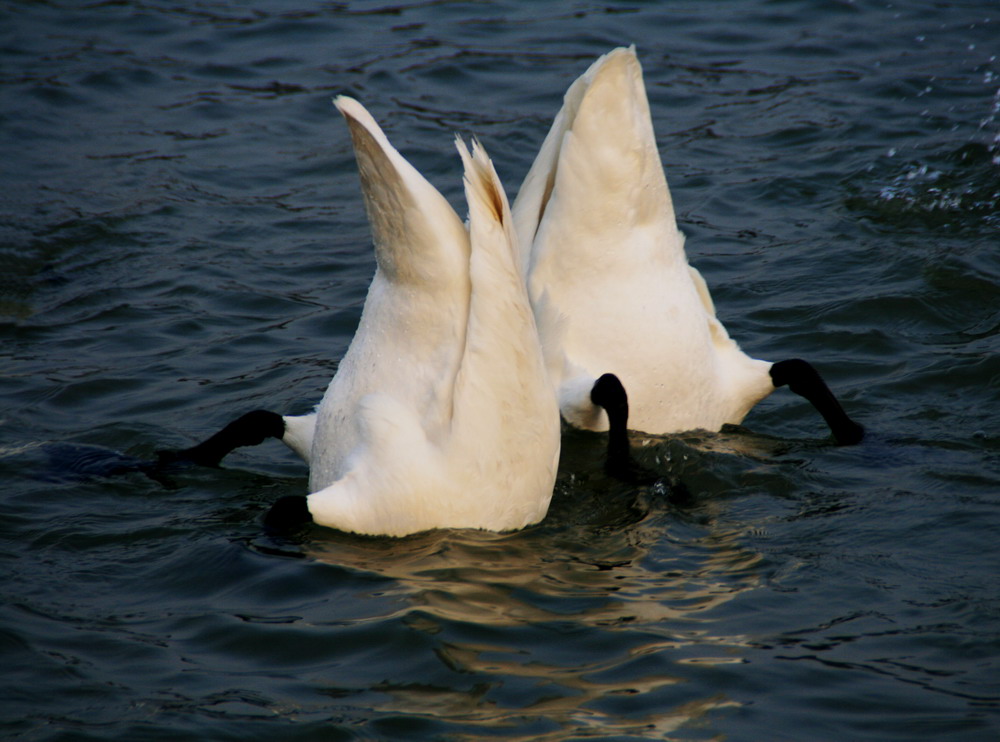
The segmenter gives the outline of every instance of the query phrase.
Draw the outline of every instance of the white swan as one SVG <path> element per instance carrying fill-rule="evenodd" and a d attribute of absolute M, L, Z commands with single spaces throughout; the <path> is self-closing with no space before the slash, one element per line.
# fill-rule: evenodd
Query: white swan
<path fill-rule="evenodd" d="M 492 164 L 477 142 L 470 151 L 459 141 L 469 213 L 468 229 L 443 197 L 394 149 L 369 113 L 356 100 L 342 96 L 334 101 L 350 127 L 374 243 L 377 267 L 357 331 L 315 414 L 283 417 L 263 410 L 246 414 L 203 443 L 172 456 L 215 466 L 234 447 L 259 443 L 267 437 L 280 438 L 310 462 L 309 496 L 282 498 L 272 511 L 272 522 L 310 519 L 322 525 L 365 534 L 399 536 L 438 527 L 467 527 L 501 531 L 522 528 L 545 517 L 553 489 L 560 448 L 559 411 L 548 380 L 531 308 L 518 266 L 518 251 L 509 205 Z"/>
<path fill-rule="evenodd" d="M 609 371 L 618 376 L 629 394 L 631 428 L 651 433 L 668 433 L 697 429 L 717 430 L 725 423 L 739 424 L 754 405 L 784 383 L 811 401 L 826 419 L 839 443 L 860 441 L 863 429 L 848 418 L 815 370 L 802 360 L 772 363 L 747 357 L 719 322 L 705 281 L 688 263 L 657 149 L 640 66 L 633 47 L 616 49 L 598 59 L 566 92 L 564 102 L 514 202 L 513 213 L 522 251 L 521 263 L 541 335 L 547 365 L 566 421 L 591 431 L 608 429 L 607 415 L 590 397 L 595 379 Z"/>

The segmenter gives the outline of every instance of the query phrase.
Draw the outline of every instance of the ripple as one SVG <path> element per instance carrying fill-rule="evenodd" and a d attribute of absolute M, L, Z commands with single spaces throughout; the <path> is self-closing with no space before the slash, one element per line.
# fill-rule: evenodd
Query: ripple
<path fill-rule="evenodd" d="M 0 475 L 5 483 L 0 538 L 1 735 L 31 739 L 758 739 L 779 733 L 798 739 L 981 740 L 997 728 L 997 586 L 990 560 L 995 551 L 998 489 L 997 384 L 997 17 L 990 4 L 738 3 L 722 14 L 697 4 L 565 5 L 435 1 L 361 8 L 336 2 L 290 10 L 275 0 L 194 4 L 26 3 L 1 8 L 0 95 L 5 188 L 0 190 Z M 350 141 L 328 99 L 341 91 L 363 99 L 406 155 L 455 201 L 462 202 L 453 130 L 482 137 L 511 193 L 531 162 L 568 85 L 600 52 L 636 41 L 660 144 L 691 257 L 711 285 L 720 317 L 752 355 L 810 358 L 870 432 L 861 446 L 834 447 L 810 405 L 786 392 L 773 394 L 740 425 L 715 433 L 633 437 L 641 463 L 662 476 L 655 486 L 632 488 L 603 475 L 604 436 L 568 433 L 553 506 L 545 522 L 514 535 L 442 530 L 400 540 L 364 539 L 317 528 L 290 542 L 264 534 L 258 519 L 276 497 L 306 491 L 306 467 L 277 443 L 234 453 L 223 469 L 178 471 L 169 486 L 132 468 L 162 447 L 195 440 L 253 406 L 304 413 L 318 400 L 355 328 L 374 265 Z"/>

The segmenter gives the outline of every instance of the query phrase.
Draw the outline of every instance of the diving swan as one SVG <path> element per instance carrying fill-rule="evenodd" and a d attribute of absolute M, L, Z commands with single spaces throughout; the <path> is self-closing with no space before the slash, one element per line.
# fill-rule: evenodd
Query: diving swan
<path fill-rule="evenodd" d="M 442 195 L 396 151 L 370 114 L 357 101 L 341 95 L 335 102 L 350 130 L 375 249 L 376 268 L 356 333 L 315 414 L 293 417 L 260 410 L 248 413 L 199 445 L 168 456 L 214 466 L 236 446 L 254 445 L 269 437 L 281 439 L 310 463 L 309 495 L 281 498 L 272 511 L 275 518 L 307 521 L 362 534 L 400 536 L 438 527 L 465 527 L 499 531 L 520 529 L 545 517 L 553 490 L 560 449 L 560 414 L 545 368 L 534 319 L 518 263 L 518 250 L 509 204 L 490 159 L 476 141 L 470 150 L 459 140 L 469 218 L 467 227 Z M 620 404 L 614 394 L 608 405 Z"/>
<path fill-rule="evenodd" d="M 595 380 L 608 371 L 616 375 L 627 391 L 631 415 L 628 428 L 658 434 L 704 429 L 716 431 L 725 423 L 739 424 L 754 405 L 782 385 L 812 401 L 840 444 L 857 443 L 863 436 L 863 428 L 849 418 L 812 365 L 797 359 L 771 363 L 746 356 L 719 321 L 705 281 L 687 261 L 655 139 L 640 65 L 633 47 L 616 49 L 598 59 L 570 88 L 512 207 L 522 253 L 521 263 L 546 356 L 546 363 L 564 418 L 575 427 L 601 431 L 609 427 L 606 412 L 591 399 Z"/>

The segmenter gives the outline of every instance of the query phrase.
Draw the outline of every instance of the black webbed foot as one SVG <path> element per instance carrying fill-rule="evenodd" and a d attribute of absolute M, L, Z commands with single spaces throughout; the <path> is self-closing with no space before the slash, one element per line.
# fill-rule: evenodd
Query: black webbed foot
<path fill-rule="evenodd" d="M 849 418 L 823 379 L 812 365 L 802 359 L 792 359 L 774 363 L 770 370 L 771 379 L 775 387 L 787 385 L 792 391 L 810 401 L 827 423 L 837 443 L 841 445 L 849 445 L 858 443 L 864 438 L 864 428 Z"/>
<path fill-rule="evenodd" d="M 284 436 L 285 428 L 283 417 L 275 413 L 263 410 L 257 410 L 245 414 L 227 425 L 220 431 L 198 445 L 182 450 L 174 450 L 158 451 L 158 464 L 162 467 L 180 463 L 190 463 L 210 467 L 218 467 L 222 459 L 237 447 L 258 445 L 269 437 L 280 439 Z"/>

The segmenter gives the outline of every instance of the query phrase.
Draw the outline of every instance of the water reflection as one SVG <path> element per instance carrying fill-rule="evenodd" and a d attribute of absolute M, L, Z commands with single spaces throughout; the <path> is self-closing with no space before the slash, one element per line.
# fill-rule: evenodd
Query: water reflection
<path fill-rule="evenodd" d="M 737 705 L 720 686 L 706 695 L 707 683 L 689 681 L 707 673 L 725 676 L 725 667 L 744 663 L 748 638 L 718 634 L 712 616 L 716 610 L 762 583 L 762 556 L 744 545 L 741 533 L 722 525 L 718 515 L 725 505 L 710 500 L 674 506 L 663 484 L 635 490 L 608 479 L 591 464 L 562 474 L 550 516 L 541 525 L 509 535 L 471 531 L 437 531 L 397 540 L 363 538 L 317 529 L 297 548 L 308 560 L 354 573 L 356 601 L 370 601 L 371 614 L 352 617 L 348 624 L 400 651 L 374 659 L 370 648 L 339 652 L 317 690 L 338 704 L 371 704 L 365 715 L 403 715 L 447 724 L 448 738 L 475 739 L 487 728 L 503 728 L 512 739 L 557 739 L 569 728 L 580 734 L 659 737 L 714 710 Z M 668 442 L 658 441 L 641 455 L 666 458 Z M 333 607 L 326 604 L 302 618 L 310 623 Z M 571 440 L 569 456 L 586 454 L 587 439 L 581 452 Z M 325 629 L 345 637 L 343 621 Z M 385 663 L 379 672 L 370 663 Z"/>

